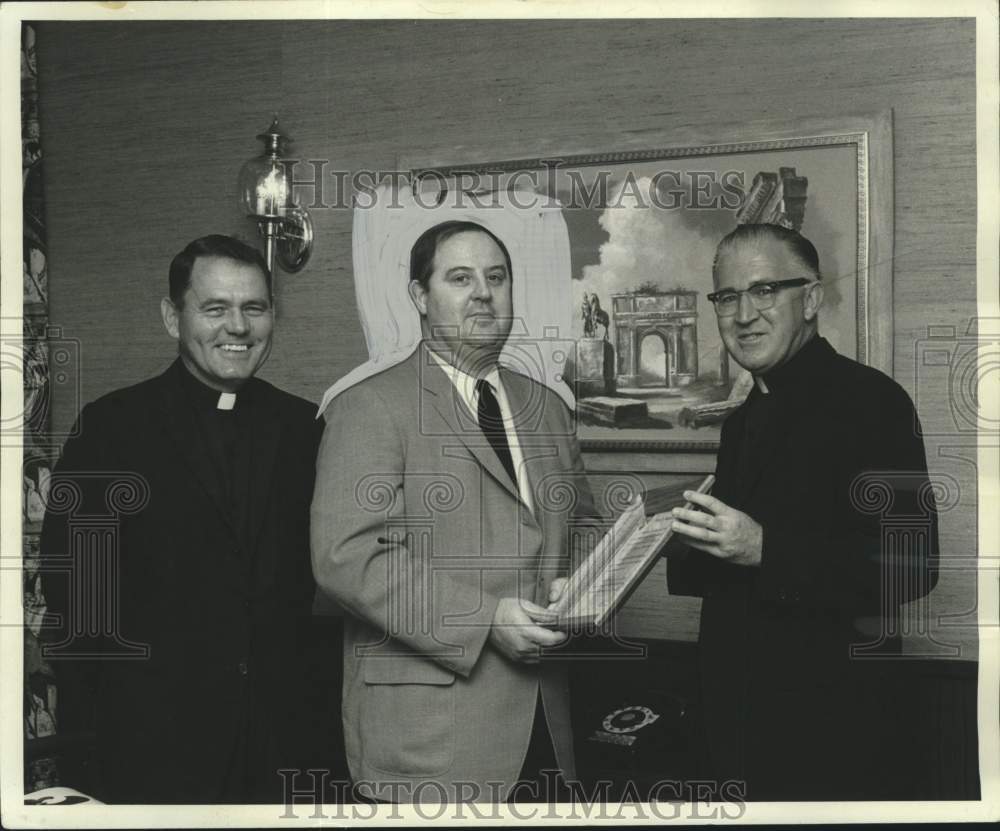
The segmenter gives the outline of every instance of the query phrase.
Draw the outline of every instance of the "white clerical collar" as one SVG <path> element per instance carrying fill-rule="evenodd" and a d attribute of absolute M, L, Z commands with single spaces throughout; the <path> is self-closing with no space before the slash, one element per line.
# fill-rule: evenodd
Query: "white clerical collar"
<path fill-rule="evenodd" d="M 221 410 L 233 410 L 236 402 L 236 393 L 226 392 L 221 392 L 216 405 L 216 409 Z"/>

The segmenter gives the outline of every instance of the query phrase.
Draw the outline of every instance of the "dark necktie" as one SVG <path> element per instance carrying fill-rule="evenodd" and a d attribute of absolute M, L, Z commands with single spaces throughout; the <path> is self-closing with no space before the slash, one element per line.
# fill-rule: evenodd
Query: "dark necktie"
<path fill-rule="evenodd" d="M 480 379 L 475 382 L 478 395 L 477 420 L 480 427 L 490 443 L 512 482 L 517 485 L 513 462 L 505 430 L 503 424 L 499 404 L 495 396 L 491 385 L 484 379 Z"/>

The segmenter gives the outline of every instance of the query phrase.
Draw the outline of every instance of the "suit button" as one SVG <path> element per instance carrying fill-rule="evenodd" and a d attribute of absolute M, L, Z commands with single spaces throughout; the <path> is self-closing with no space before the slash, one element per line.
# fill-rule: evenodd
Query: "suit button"
<path fill-rule="evenodd" d="M 238 670 L 241 676 L 247 676 L 249 671 L 248 664 L 246 660 L 241 660 L 238 665 Z"/>

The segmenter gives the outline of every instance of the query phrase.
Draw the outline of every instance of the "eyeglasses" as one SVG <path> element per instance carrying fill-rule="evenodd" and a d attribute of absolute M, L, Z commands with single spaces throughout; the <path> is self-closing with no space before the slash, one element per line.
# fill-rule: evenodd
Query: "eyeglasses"
<path fill-rule="evenodd" d="M 781 281 L 774 281 L 758 283 L 745 290 L 724 289 L 707 295 L 708 299 L 714 304 L 717 316 L 726 317 L 735 315 L 739 311 L 741 295 L 747 294 L 756 310 L 765 310 L 771 308 L 774 304 L 778 291 L 783 288 L 789 288 L 805 285 L 813 281 L 807 278 L 797 278 Z"/>

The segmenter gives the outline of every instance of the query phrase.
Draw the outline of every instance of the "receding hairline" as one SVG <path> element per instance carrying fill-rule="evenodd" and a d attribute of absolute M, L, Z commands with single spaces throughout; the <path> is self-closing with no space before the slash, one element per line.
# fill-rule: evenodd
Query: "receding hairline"
<path fill-rule="evenodd" d="M 266 282 L 266 274 L 263 268 L 259 264 L 243 260 L 223 254 L 212 253 L 197 255 L 192 262 L 191 271 L 192 275 L 200 263 L 206 263 L 210 261 L 224 261 L 231 262 L 237 265 L 255 269 Z"/>
<path fill-rule="evenodd" d="M 712 273 L 713 283 L 717 284 L 719 266 L 725 256 L 749 250 L 761 251 L 769 244 L 776 245 L 793 259 L 810 275 L 818 282 L 822 276 L 819 266 L 818 255 L 812 242 L 797 232 L 777 225 L 763 224 L 740 226 L 721 240 L 717 246 L 712 265 Z"/>
<path fill-rule="evenodd" d="M 260 251 L 242 240 L 231 236 L 218 234 L 210 234 L 191 241 L 178 253 L 172 258 L 168 271 L 169 299 L 177 306 L 183 305 L 183 297 L 189 287 L 192 270 L 199 259 L 215 257 L 243 262 L 257 266 L 264 276 L 269 299 L 273 299 L 274 292 L 272 274 L 265 259 Z"/>
<path fill-rule="evenodd" d="M 221 261 L 233 263 L 237 267 L 246 267 L 256 271 L 264 285 L 264 293 L 269 303 L 273 302 L 272 288 L 268 283 L 265 272 L 259 264 L 245 261 L 240 259 L 222 254 L 211 253 L 197 256 L 193 260 L 185 289 L 176 305 L 183 306 L 186 295 L 194 290 L 193 282 L 197 274 L 204 274 L 204 268 L 199 268 L 200 264 L 212 261 Z M 207 296 L 203 298 L 196 298 L 200 304 L 217 298 Z"/>

